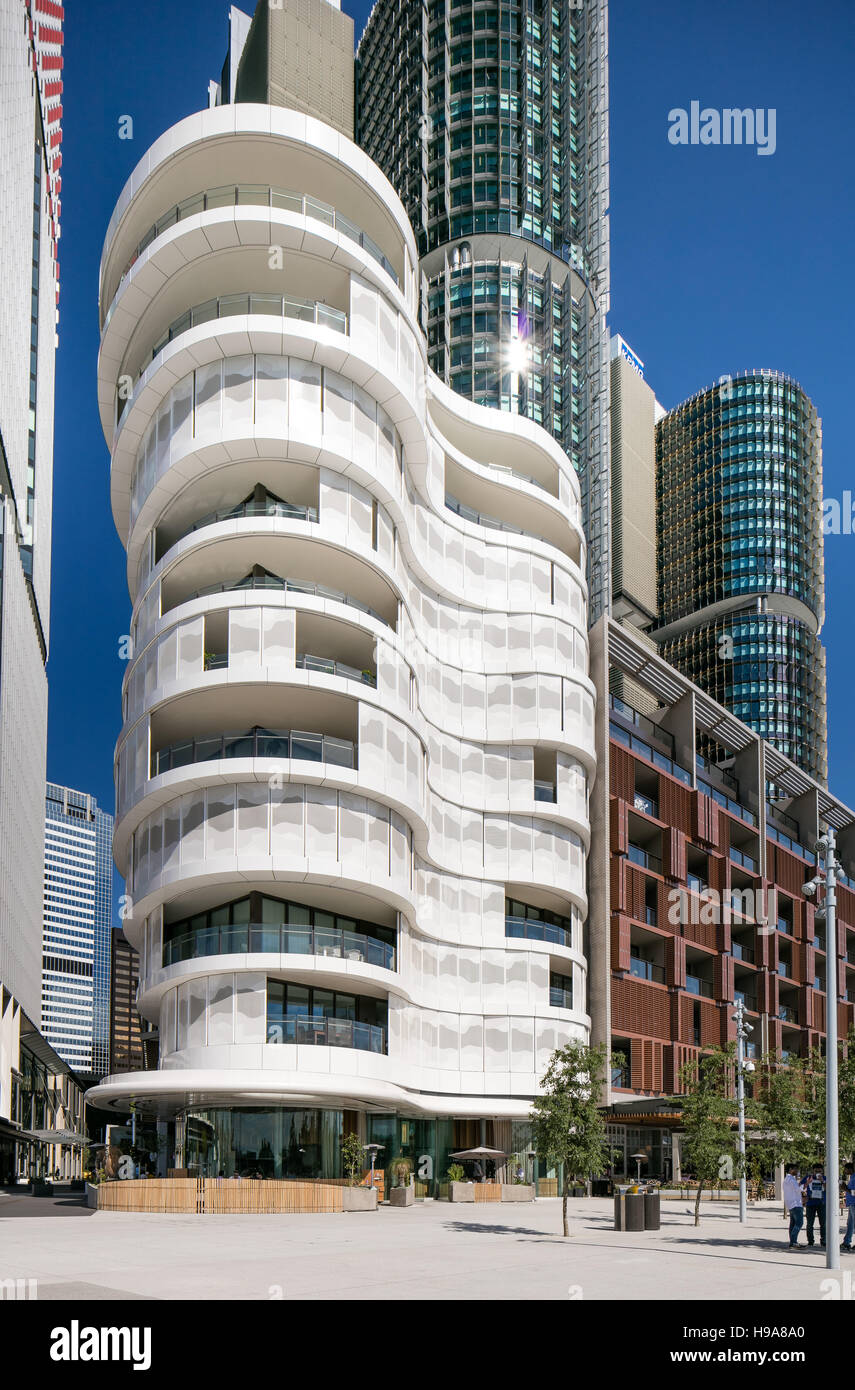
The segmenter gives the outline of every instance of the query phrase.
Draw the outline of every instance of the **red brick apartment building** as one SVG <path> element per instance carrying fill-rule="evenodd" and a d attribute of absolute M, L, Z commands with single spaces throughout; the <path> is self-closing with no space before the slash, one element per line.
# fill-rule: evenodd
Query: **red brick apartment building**
<path fill-rule="evenodd" d="M 679 1130 L 679 1113 L 669 1099 L 680 1092 L 679 1068 L 705 1048 L 734 1039 L 733 1002 L 742 995 L 754 1030 L 749 1056 L 775 1050 L 784 1061 L 822 1043 L 825 1033 L 827 952 L 824 925 L 815 921 L 816 905 L 802 890 L 815 871 L 815 843 L 827 824 L 834 827 L 844 875 L 838 889 L 837 959 L 830 964 L 842 1037 L 855 1020 L 855 814 L 659 657 L 649 640 L 605 618 L 592 631 L 592 668 L 598 691 L 598 775 L 591 798 L 592 850 L 590 864 L 589 993 L 593 1035 L 623 1059 L 612 1071 L 609 1094 L 611 1138 L 625 1156 L 624 1172 L 636 1172 L 628 1156 L 645 1151 L 650 1175 L 675 1176 L 674 1132 Z"/>

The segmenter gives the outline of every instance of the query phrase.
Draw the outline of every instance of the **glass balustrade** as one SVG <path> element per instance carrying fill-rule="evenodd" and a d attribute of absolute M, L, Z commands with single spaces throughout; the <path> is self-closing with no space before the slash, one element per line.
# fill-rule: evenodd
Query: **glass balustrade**
<path fill-rule="evenodd" d="M 308 731 L 272 731 L 258 726 L 245 732 L 198 737 L 174 743 L 156 752 L 152 760 L 152 777 L 183 767 L 207 761 L 235 758 L 258 758 L 299 759 L 356 769 L 356 744 L 350 741 Z"/>
<path fill-rule="evenodd" d="M 521 938 L 557 944 L 568 947 L 572 947 L 572 937 L 569 924 L 566 928 L 551 922 L 509 915 L 505 922 L 505 936 L 512 938 Z"/>
<path fill-rule="evenodd" d="M 336 211 L 334 207 L 314 197 L 295 191 L 257 185 L 235 185 L 214 188 L 191 196 L 172 206 L 152 225 L 141 239 L 123 270 L 120 281 L 124 280 L 139 257 L 158 236 L 183 220 L 209 210 L 238 206 L 259 206 L 279 209 L 322 222 L 358 244 L 372 256 L 397 285 L 399 281 L 396 272 L 379 246 L 349 218 Z"/>
<path fill-rule="evenodd" d="M 381 1054 L 386 1054 L 386 1030 L 381 1026 L 345 1019 L 305 1016 L 276 1018 L 267 1020 L 267 1043 L 272 1044 L 290 1044 L 346 1047 Z"/>
<path fill-rule="evenodd" d="M 356 668 L 329 658 L 318 657 L 308 654 L 298 654 L 294 665 L 299 669 L 358 681 L 376 688 L 376 677 L 370 670 Z"/>
<path fill-rule="evenodd" d="M 178 934 L 163 943 L 163 966 L 170 966 L 179 962 L 207 956 L 255 953 L 293 954 L 334 958 L 377 966 L 389 970 L 396 970 L 396 953 L 394 947 L 386 942 L 359 932 L 335 927 L 319 927 L 247 922 L 222 926 L 210 925 L 201 929 Z"/>
<path fill-rule="evenodd" d="M 368 615 L 388 627 L 388 621 L 374 609 L 342 591 L 330 588 L 321 584 L 289 578 L 281 579 L 274 575 L 266 574 L 259 576 L 249 576 L 233 583 L 213 584 L 194 591 L 179 601 L 187 602 L 217 594 L 247 590 L 260 590 L 291 593 L 316 597 L 342 603 Z M 294 512 L 302 513 L 299 519 L 318 521 L 317 508 L 292 508 Z M 194 529 L 209 522 L 197 522 Z M 231 509 L 229 515 L 237 514 L 236 509 Z M 279 506 L 289 505 L 279 502 Z"/>
<path fill-rule="evenodd" d="M 193 307 L 174 320 L 141 363 L 134 380 L 138 379 L 170 342 L 189 330 L 206 323 L 234 316 L 251 315 L 267 315 L 313 323 L 343 334 L 348 332 L 347 312 L 321 302 L 294 297 L 259 293 L 245 293 L 216 297 Z M 117 421 L 121 419 L 131 397 L 126 395 L 118 398 Z"/>

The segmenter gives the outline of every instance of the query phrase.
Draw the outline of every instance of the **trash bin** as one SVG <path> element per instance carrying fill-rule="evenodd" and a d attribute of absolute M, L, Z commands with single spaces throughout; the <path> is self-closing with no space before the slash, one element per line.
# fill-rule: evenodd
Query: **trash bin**
<path fill-rule="evenodd" d="M 627 1187 L 622 1187 L 615 1192 L 615 1206 L 614 1229 L 618 1231 L 644 1231 L 644 1194 L 638 1192 L 634 1193 Z"/>
<path fill-rule="evenodd" d="M 660 1230 L 660 1195 L 658 1189 L 648 1189 L 644 1195 L 644 1230 Z"/>
<path fill-rule="evenodd" d="M 625 1230 L 634 1232 L 645 1230 L 645 1208 L 644 1203 L 645 1199 L 643 1193 L 628 1193 L 625 1200 L 626 1220 Z"/>

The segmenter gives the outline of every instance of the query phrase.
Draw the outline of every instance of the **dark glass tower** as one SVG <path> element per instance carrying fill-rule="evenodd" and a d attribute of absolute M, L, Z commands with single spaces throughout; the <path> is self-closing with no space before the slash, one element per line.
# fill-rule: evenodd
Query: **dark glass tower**
<path fill-rule="evenodd" d="M 825 656 L 818 635 L 824 616 L 823 540 L 821 525 L 821 428 L 814 405 L 797 383 L 777 372 L 764 371 L 729 377 L 678 406 L 659 422 L 656 433 L 659 627 L 655 634 L 667 659 L 793 761 L 824 783 L 827 775 Z"/>
<path fill-rule="evenodd" d="M 385 172 L 407 208 L 421 252 L 421 313 L 433 369 L 455 390 L 479 403 L 520 412 L 551 430 L 570 456 L 581 478 L 589 549 L 590 616 L 592 623 L 609 605 L 608 408 L 608 346 L 605 324 L 609 290 L 607 28 L 607 0 L 585 0 L 585 6 L 536 0 L 523 4 L 492 0 L 377 0 L 360 42 L 357 57 L 357 139 Z"/>

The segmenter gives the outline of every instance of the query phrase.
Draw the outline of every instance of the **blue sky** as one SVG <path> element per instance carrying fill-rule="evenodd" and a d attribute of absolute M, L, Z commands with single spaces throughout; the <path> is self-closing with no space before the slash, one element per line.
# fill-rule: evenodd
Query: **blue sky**
<path fill-rule="evenodd" d="M 855 62 L 855 17 L 849 0 L 718 0 L 714 6 L 694 0 L 610 0 L 612 322 L 646 363 L 645 375 L 667 408 L 729 371 L 768 365 L 799 379 L 823 418 L 826 497 L 853 486 L 851 325 L 855 283 L 850 232 L 855 218 L 850 97 Z M 152 141 L 169 126 L 206 104 L 207 79 L 218 76 L 225 50 L 228 0 L 146 0 L 143 23 L 117 23 L 116 6 L 94 0 L 66 10 L 60 325 L 56 405 L 48 778 L 92 792 L 107 810 L 113 807 L 112 752 L 120 721 L 120 636 L 129 629 L 129 605 L 123 551 L 114 530 L 109 505 L 109 460 L 96 409 L 98 267 L 104 231 L 124 181 Z M 830 786 L 844 801 L 855 802 L 855 757 L 847 706 L 855 672 L 849 627 L 855 535 L 826 539 Z M 745 147 L 675 147 L 668 143 L 668 111 L 697 101 L 708 107 L 776 108 L 778 149 L 770 158 Z M 119 119 L 133 116 L 134 140 L 119 140 Z M 360 32 L 369 8 L 345 3 Z"/>

